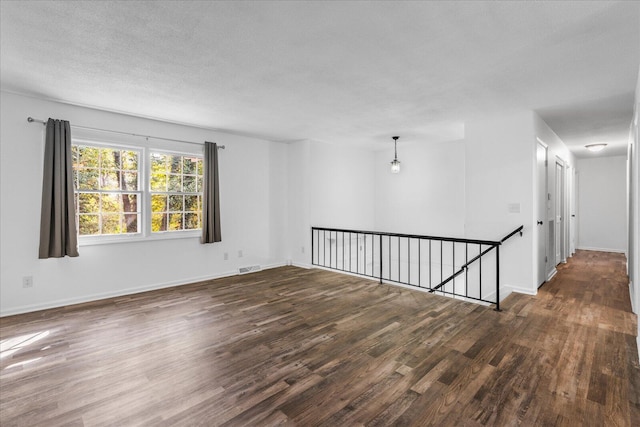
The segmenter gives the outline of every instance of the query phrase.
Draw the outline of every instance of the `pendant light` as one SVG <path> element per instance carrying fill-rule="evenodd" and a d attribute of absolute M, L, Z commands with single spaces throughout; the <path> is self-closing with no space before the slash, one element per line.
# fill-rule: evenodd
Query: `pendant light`
<path fill-rule="evenodd" d="M 394 160 L 390 163 L 391 169 L 391 173 L 392 173 L 396 174 L 400 172 L 400 161 L 398 161 L 397 156 L 397 141 L 399 138 L 399 136 L 393 136 L 394 144 Z"/>

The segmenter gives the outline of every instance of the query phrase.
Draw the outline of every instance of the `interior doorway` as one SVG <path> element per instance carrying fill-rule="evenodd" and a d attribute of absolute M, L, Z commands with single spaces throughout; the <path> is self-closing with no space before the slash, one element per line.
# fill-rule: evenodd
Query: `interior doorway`
<path fill-rule="evenodd" d="M 536 231 L 538 235 L 537 250 L 537 257 L 538 261 L 537 270 L 537 286 L 539 287 L 547 281 L 548 247 L 547 224 L 546 226 L 548 203 L 548 162 L 547 158 L 548 152 L 548 146 L 538 139 L 536 151 L 537 167 L 537 197 L 538 201 L 536 225 Z"/>
<path fill-rule="evenodd" d="M 566 236 L 564 224 L 566 219 L 564 213 L 565 215 L 565 162 L 558 158 L 555 165 L 555 211 L 554 215 L 555 229 L 555 261 L 554 265 L 557 265 L 565 261 L 565 248 Z"/>

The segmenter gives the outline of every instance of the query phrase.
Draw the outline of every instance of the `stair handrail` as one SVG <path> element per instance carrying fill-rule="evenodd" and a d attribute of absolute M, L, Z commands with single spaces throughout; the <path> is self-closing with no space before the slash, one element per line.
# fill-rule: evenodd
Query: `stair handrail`
<path fill-rule="evenodd" d="M 464 272 L 470 265 L 495 248 L 503 243 L 514 235 L 518 233 L 522 236 L 523 232 L 523 224 L 497 242 L 493 242 L 491 246 L 482 252 L 460 267 L 460 269 L 444 280 L 439 284 L 432 288 L 431 288 L 429 292 L 433 293 Z"/>

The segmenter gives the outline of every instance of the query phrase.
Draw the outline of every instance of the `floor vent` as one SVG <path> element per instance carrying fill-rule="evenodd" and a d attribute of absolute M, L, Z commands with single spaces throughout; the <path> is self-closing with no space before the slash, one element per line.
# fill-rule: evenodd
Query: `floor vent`
<path fill-rule="evenodd" d="M 259 265 L 252 265 L 254 266 L 240 267 L 239 270 L 239 274 L 244 274 L 252 272 L 260 271 L 261 270 L 261 266 Z"/>

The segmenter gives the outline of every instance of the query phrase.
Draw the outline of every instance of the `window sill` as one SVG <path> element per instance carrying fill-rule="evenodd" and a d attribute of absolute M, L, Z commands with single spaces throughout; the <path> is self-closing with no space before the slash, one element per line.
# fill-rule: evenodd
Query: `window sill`
<path fill-rule="evenodd" d="M 146 236 L 139 234 L 131 236 L 126 235 L 122 236 L 87 236 L 78 238 L 78 247 L 99 245 L 118 244 L 122 244 L 168 240 L 201 238 L 201 230 L 193 230 L 191 231 L 183 231 L 161 232 Z"/>

